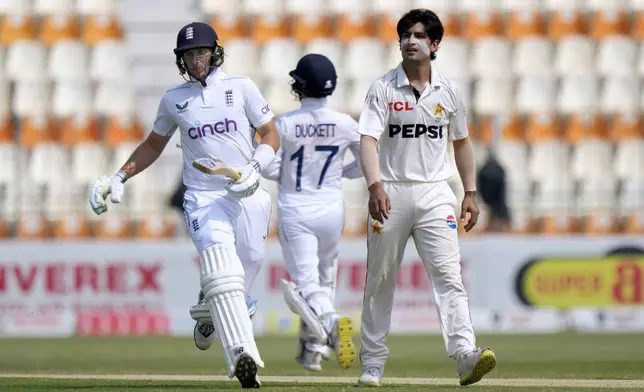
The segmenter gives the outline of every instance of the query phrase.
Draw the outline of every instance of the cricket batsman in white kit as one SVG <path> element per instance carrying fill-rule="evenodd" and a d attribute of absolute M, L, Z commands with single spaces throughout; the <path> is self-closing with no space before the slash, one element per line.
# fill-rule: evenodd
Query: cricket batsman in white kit
<path fill-rule="evenodd" d="M 456 217 L 457 200 L 446 180 L 453 175 L 447 148 L 449 141 L 453 141 L 456 164 L 466 192 L 461 207 L 460 221 L 464 223 L 469 212 L 470 217 L 464 228 L 467 232 L 475 225 L 478 215 L 476 200 L 475 165 L 471 143 L 469 139 L 463 95 L 455 83 L 442 75 L 431 65 L 444 33 L 442 23 L 434 12 L 424 9 L 414 9 L 405 14 L 397 24 L 402 60 L 399 66 L 374 82 L 367 95 L 359 121 L 361 137 L 361 161 L 370 195 L 366 286 L 363 301 L 361 332 L 361 354 L 362 372 L 358 384 L 365 386 L 380 386 L 389 350 L 384 343 L 390 327 L 393 301 L 398 271 L 408 239 L 412 237 L 432 283 L 448 357 L 456 359 L 461 386 L 475 383 L 494 368 L 496 361 L 494 352 L 490 348 L 477 349 L 469 309 L 468 298 L 462 281 Z"/>
<path fill-rule="evenodd" d="M 122 200 L 125 181 L 144 170 L 159 157 L 174 132 L 179 128 L 184 159 L 183 181 L 187 188 L 184 198 L 185 214 L 191 237 L 200 255 L 200 285 L 208 304 L 227 365 L 228 376 L 238 378 L 243 388 L 259 388 L 258 367 L 264 366 L 256 345 L 245 299 L 244 270 L 235 247 L 237 222 L 241 212 L 241 199 L 252 195 L 259 188 L 260 171 L 271 163 L 279 146 L 279 137 L 270 108 L 254 83 L 246 77 L 230 76 L 218 68 L 224 61 L 224 50 L 214 29 L 207 24 L 195 22 L 183 27 L 177 35 L 176 62 L 182 76 L 187 77 L 187 82 L 166 92 L 161 100 L 153 130 L 114 176 L 100 178 L 93 187 L 89 203 L 97 214 L 107 211 L 106 197 L 116 204 Z M 233 181 L 223 176 L 205 174 L 193 167 L 193 162 L 203 158 L 216 158 L 239 172 L 239 178 Z M 255 148 L 252 141 L 256 131 L 262 138 L 261 143 Z"/>
<path fill-rule="evenodd" d="M 345 221 L 342 178 L 361 178 L 362 172 L 359 162 L 360 136 L 357 131 L 357 122 L 348 115 L 327 108 L 327 100 L 337 87 L 337 74 L 334 66 L 328 58 L 319 54 L 307 54 L 299 60 L 295 70 L 288 73 L 293 79 L 292 90 L 301 102 L 300 108 L 278 117 L 276 121 L 281 143 L 276 159 L 263 174 L 266 178 L 278 180 L 278 216 L 279 238 L 287 270 L 292 281 L 281 280 L 285 299 L 291 310 L 300 316 L 301 322 L 296 361 L 309 370 L 320 371 L 322 358 L 329 358 L 328 347 L 333 348 L 341 368 L 348 368 L 354 363 L 357 352 L 351 339 L 352 323 L 351 318 L 339 316 L 334 305 L 335 285 L 339 247 Z M 345 155 L 350 150 L 356 159 L 343 167 Z"/>

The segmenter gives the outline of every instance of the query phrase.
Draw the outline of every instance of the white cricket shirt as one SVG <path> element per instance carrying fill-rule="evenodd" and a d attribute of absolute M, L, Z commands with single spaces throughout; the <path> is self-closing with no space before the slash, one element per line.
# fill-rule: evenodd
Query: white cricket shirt
<path fill-rule="evenodd" d="M 360 135 L 357 131 L 358 124 L 350 115 L 330 109 L 326 106 L 328 98 L 302 98 L 302 107 L 277 117 L 276 124 L 282 141 L 276 159 L 270 167 L 278 167 L 279 173 L 276 178 L 279 183 L 278 190 L 278 207 L 280 211 L 280 219 L 305 216 L 310 220 L 325 213 L 328 208 L 337 208 L 337 202 L 343 203 L 342 180 L 345 154 L 349 149 L 358 160 L 359 152 Z"/>
<path fill-rule="evenodd" d="M 417 99 L 401 64 L 396 68 L 391 70 L 372 84 L 366 98 L 359 120 L 359 134 L 375 137 L 379 142 L 379 154 L 381 181 L 407 181 L 430 182 L 446 180 L 454 174 L 447 148 L 449 140 L 459 140 L 468 137 L 466 113 L 460 88 L 451 80 L 440 75 L 435 66 L 432 66 L 431 79 Z"/>
<path fill-rule="evenodd" d="M 207 86 L 203 88 L 200 83 L 185 83 L 166 92 L 161 100 L 154 125 L 153 131 L 164 136 L 170 136 L 179 128 L 184 161 L 183 170 L 183 181 L 189 190 L 212 191 L 223 190 L 228 178 L 204 174 L 193 167 L 192 163 L 196 158 L 209 157 L 217 158 L 233 168 L 240 169 L 249 163 L 255 151 L 255 130 L 270 121 L 274 117 L 271 109 L 253 81 L 246 77 L 228 75 L 218 67 L 206 79 Z"/>

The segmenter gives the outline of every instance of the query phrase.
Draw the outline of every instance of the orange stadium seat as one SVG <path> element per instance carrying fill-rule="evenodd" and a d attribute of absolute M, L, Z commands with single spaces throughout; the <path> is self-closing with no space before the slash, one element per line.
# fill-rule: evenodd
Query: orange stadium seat
<path fill-rule="evenodd" d="M 631 37 L 639 41 L 644 40 L 644 10 L 640 10 L 635 14 L 634 19 L 632 26 L 631 33 Z"/>
<path fill-rule="evenodd" d="M 62 218 L 55 220 L 52 224 L 52 236 L 58 239 L 62 239 L 85 238 L 90 236 L 90 231 L 89 222 L 86 217 L 75 214 L 65 214 Z"/>
<path fill-rule="evenodd" d="M 0 119 L 0 143 L 14 142 L 15 137 L 14 132 L 14 128 L 12 118 L 8 115 L 3 115 Z"/>
<path fill-rule="evenodd" d="M 43 115 L 39 116 L 36 116 L 24 118 L 21 122 L 19 134 L 19 144 L 24 148 L 31 148 L 43 142 L 55 141 L 59 141 L 59 128 L 57 122 L 53 119 Z"/>
<path fill-rule="evenodd" d="M 34 40 L 37 36 L 36 22 L 33 17 L 12 15 L 8 16 L 4 16 L 0 25 L 0 43 L 6 47 L 19 40 Z"/>
<path fill-rule="evenodd" d="M 332 34 L 331 29 L 332 24 L 330 18 L 324 15 L 315 14 L 311 15 L 299 15 L 294 17 L 292 24 L 292 37 L 302 44 L 307 44 L 313 40 L 318 39 L 323 39 L 331 37 Z"/>
<path fill-rule="evenodd" d="M 389 43 L 398 41 L 398 35 L 396 29 L 397 23 L 400 15 L 390 14 L 385 14 L 377 17 L 377 21 L 375 24 L 377 37 L 384 43 L 388 44 Z"/>
<path fill-rule="evenodd" d="M 165 216 L 151 215 L 137 220 L 136 224 L 135 235 L 138 239 L 146 239 L 151 240 L 165 238 L 169 238 L 175 236 L 177 227 L 176 222 L 171 216 Z"/>
<path fill-rule="evenodd" d="M 70 147 L 79 143 L 92 142 L 96 142 L 100 140 L 100 136 L 98 119 L 88 114 L 81 114 L 65 119 L 61 122 L 60 131 L 60 141 L 66 146 Z"/>
<path fill-rule="evenodd" d="M 0 238 L 7 238 L 11 236 L 10 224 L 2 217 L 0 217 Z"/>
<path fill-rule="evenodd" d="M 253 27 L 250 34 L 251 38 L 258 44 L 264 44 L 274 39 L 289 36 L 289 21 L 285 16 L 274 14 L 270 14 L 268 15 L 262 15 L 254 17 L 252 21 L 252 25 Z"/>
<path fill-rule="evenodd" d="M 210 20 L 210 24 L 216 31 L 225 48 L 226 41 L 229 40 L 239 38 L 248 38 L 248 30 L 247 21 L 245 18 L 235 15 L 219 15 L 214 17 Z"/>
<path fill-rule="evenodd" d="M 568 11 L 558 11 L 553 14 L 549 20 L 548 33 L 549 38 L 553 40 L 558 40 L 564 37 L 572 35 L 584 35 L 587 30 L 587 24 L 583 13 L 574 11 L 566 10 Z"/>
<path fill-rule="evenodd" d="M 570 115 L 566 120 L 563 130 L 564 139 L 569 143 L 578 143 L 586 139 L 606 139 L 606 129 L 604 119 L 601 114 L 589 115 L 585 113 Z"/>
<path fill-rule="evenodd" d="M 80 38 L 80 28 L 77 20 L 74 16 L 56 15 L 51 15 L 46 17 L 42 23 L 39 37 L 41 42 L 47 46 L 51 46 L 55 42 L 62 40 L 74 40 Z"/>
<path fill-rule="evenodd" d="M 506 35 L 509 39 L 514 41 L 533 36 L 541 36 L 545 34 L 546 30 L 545 21 L 541 13 L 535 12 L 526 11 L 522 12 L 514 12 L 509 15 L 506 30 Z"/>
<path fill-rule="evenodd" d="M 106 214 L 99 219 L 93 222 L 91 236 L 105 239 L 124 239 L 132 237 L 134 233 L 133 224 L 124 214 L 112 211 L 108 214 Z"/>
<path fill-rule="evenodd" d="M 21 216 L 18 222 L 16 230 L 17 236 L 22 239 L 41 239 L 50 237 L 51 230 L 49 221 L 40 213 L 26 213 Z"/>
<path fill-rule="evenodd" d="M 85 43 L 91 46 L 93 46 L 99 42 L 105 40 L 119 40 L 123 39 L 123 32 L 119 20 L 113 16 L 95 15 L 97 16 L 89 16 L 85 18 L 82 28 L 82 38 Z"/>
<path fill-rule="evenodd" d="M 640 212 L 639 213 L 635 212 L 627 216 L 624 231 L 629 234 L 644 234 L 644 214 Z"/>
<path fill-rule="evenodd" d="M 525 140 L 529 143 L 533 143 L 545 140 L 559 139 L 561 135 L 560 126 L 561 121 L 559 117 L 553 114 L 547 113 L 542 114 L 536 114 L 527 116 L 525 128 Z"/>
<path fill-rule="evenodd" d="M 525 139 L 524 130 L 521 117 L 517 115 L 511 115 L 507 120 L 502 122 L 500 138 L 504 141 L 522 141 Z M 492 146 L 493 140 L 495 140 L 494 130 L 495 128 L 495 116 L 480 116 L 478 123 L 478 133 L 482 143 L 487 146 Z"/>
<path fill-rule="evenodd" d="M 503 36 L 503 31 L 502 16 L 495 12 L 468 12 L 465 17 L 463 36 L 467 39 L 471 41 L 477 40 L 481 38 L 495 36 Z"/>
<path fill-rule="evenodd" d="M 354 39 L 366 37 L 376 37 L 376 32 L 374 20 L 369 14 L 344 14 L 337 17 L 335 29 L 336 34 L 335 35 L 338 40 L 343 44 L 347 44 Z"/>
<path fill-rule="evenodd" d="M 624 11 L 618 12 L 598 11 L 591 17 L 590 26 L 590 35 L 596 40 L 600 40 L 609 36 L 620 35 L 628 35 L 630 31 L 630 24 L 629 15 Z"/>
<path fill-rule="evenodd" d="M 141 124 L 136 119 L 118 116 L 108 117 L 105 131 L 104 140 L 108 146 L 112 147 L 112 148 L 124 143 L 135 141 L 142 141 L 144 132 Z"/>
<path fill-rule="evenodd" d="M 644 133 L 642 131 L 642 125 L 637 114 L 633 113 L 634 114 L 618 114 L 611 117 L 607 130 L 607 135 L 612 142 L 619 143 L 624 142 L 630 139 L 636 139 L 644 137 Z"/>

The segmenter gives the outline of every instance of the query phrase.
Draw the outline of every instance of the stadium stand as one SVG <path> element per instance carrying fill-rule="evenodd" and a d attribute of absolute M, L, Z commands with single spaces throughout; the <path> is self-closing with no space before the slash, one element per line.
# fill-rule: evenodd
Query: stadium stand
<path fill-rule="evenodd" d="M 644 0 L 395 0 L 204 0 L 185 2 L 159 0 L 151 11 L 146 0 L 6 0 L 0 3 L 0 157 L 0 235 L 24 238 L 162 238 L 180 235 L 183 223 L 166 205 L 180 172 L 181 154 L 173 140 L 156 166 L 128 184 L 125 204 L 96 220 L 87 203 L 88 188 L 97 176 L 115 171 L 150 128 L 162 91 L 182 81 L 174 67 L 172 52 L 176 30 L 191 19 L 209 21 L 219 33 L 227 54 L 224 70 L 253 77 L 278 115 L 299 105 L 290 92 L 288 73 L 304 52 L 325 53 L 337 65 L 340 81 L 330 105 L 358 117 L 369 84 L 399 62 L 396 21 L 408 8 L 431 5 L 444 21 L 446 32 L 435 66 L 458 82 L 466 95 L 471 130 L 479 165 L 493 148 L 507 173 L 513 233 L 569 234 L 644 233 L 644 134 L 642 127 L 644 56 Z M 346 236 L 364 234 L 367 196 L 362 180 L 345 181 Z M 263 185 L 274 195 L 277 186 L 266 180 Z M 459 178 L 450 181 L 460 197 Z M 274 216 L 271 233 L 277 232 Z"/>

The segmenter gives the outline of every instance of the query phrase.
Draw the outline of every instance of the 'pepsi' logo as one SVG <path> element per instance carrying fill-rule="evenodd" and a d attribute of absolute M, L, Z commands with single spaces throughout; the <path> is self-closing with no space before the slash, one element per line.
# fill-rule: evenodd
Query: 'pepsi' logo
<path fill-rule="evenodd" d="M 456 229 L 457 227 L 457 223 L 455 217 L 451 215 L 448 215 L 446 219 L 447 225 L 448 227 L 452 229 Z"/>

